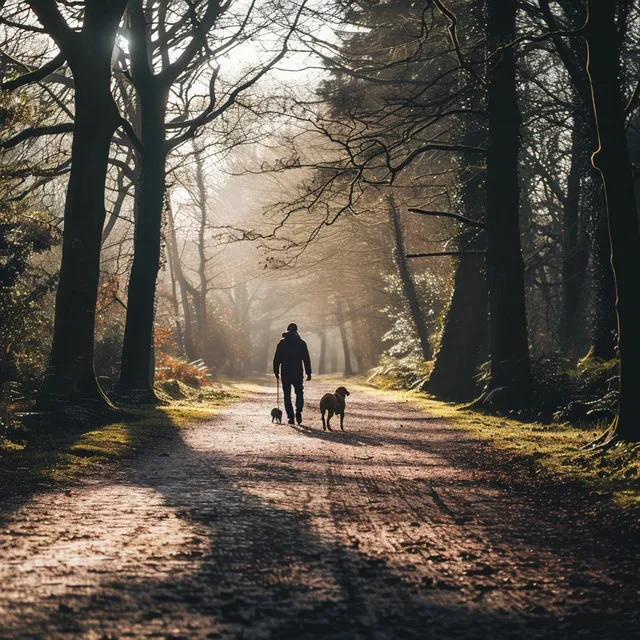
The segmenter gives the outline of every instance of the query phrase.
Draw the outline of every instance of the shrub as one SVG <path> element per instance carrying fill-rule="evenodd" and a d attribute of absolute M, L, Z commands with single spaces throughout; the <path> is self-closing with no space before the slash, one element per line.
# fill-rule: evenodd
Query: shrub
<path fill-rule="evenodd" d="M 117 377 L 120 367 L 122 349 L 123 331 L 121 324 L 112 323 L 107 325 L 104 329 L 100 331 L 96 338 L 94 354 L 95 367 L 96 373 L 102 383 L 107 382 L 106 388 L 110 388 Z"/>
<path fill-rule="evenodd" d="M 210 377 L 208 368 L 201 359 L 190 363 L 180 356 L 172 329 L 164 327 L 156 327 L 154 333 L 155 365 L 156 381 L 162 383 L 173 379 L 196 388 L 206 384 Z"/>
<path fill-rule="evenodd" d="M 207 383 L 209 379 L 209 372 L 207 367 L 201 361 L 197 361 L 190 363 L 184 360 L 174 356 L 160 352 L 156 357 L 156 380 L 159 382 L 170 380 L 176 380 L 193 387 L 199 387 Z"/>
<path fill-rule="evenodd" d="M 430 361 L 426 362 L 420 358 L 415 356 L 407 356 L 403 358 L 395 358 L 385 353 L 381 358 L 378 366 L 371 370 L 370 374 L 367 381 L 373 383 L 380 388 L 393 389 L 411 389 L 421 386 L 430 376 L 434 363 Z"/>
<path fill-rule="evenodd" d="M 422 352 L 416 326 L 403 290 L 400 278 L 396 275 L 391 275 L 386 278 L 385 290 L 391 298 L 391 302 L 381 310 L 392 322 L 391 328 L 382 336 L 382 340 L 391 345 L 386 352 L 391 356 L 420 358 Z M 428 334 L 435 337 L 439 330 L 440 318 L 443 308 L 444 293 L 447 289 L 447 280 L 435 273 L 426 272 L 414 276 L 415 287 L 418 293 L 426 327 Z"/>
<path fill-rule="evenodd" d="M 593 357 L 589 354 L 576 364 L 558 354 L 542 355 L 531 363 L 534 391 L 533 408 L 541 420 L 551 420 L 571 422 L 606 420 L 613 418 L 616 409 L 618 393 L 617 360 L 604 361 Z M 485 386 L 489 378 L 489 362 L 485 362 L 478 367 L 477 379 L 480 386 Z"/>

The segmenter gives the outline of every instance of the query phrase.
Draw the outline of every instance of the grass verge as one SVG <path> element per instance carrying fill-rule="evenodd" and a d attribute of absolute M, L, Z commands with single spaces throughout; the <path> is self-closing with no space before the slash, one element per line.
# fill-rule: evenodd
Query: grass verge
<path fill-rule="evenodd" d="M 368 392 L 394 400 L 407 401 L 433 416 L 440 417 L 453 427 L 460 429 L 490 444 L 499 461 L 518 467 L 534 468 L 533 473 L 542 473 L 554 480 L 577 483 L 604 499 L 610 499 L 626 511 L 640 510 L 640 444 L 621 444 L 605 452 L 583 452 L 580 447 L 590 442 L 602 432 L 604 424 L 582 428 L 565 423 L 544 424 L 535 422 L 523 422 L 505 417 L 483 414 L 460 405 L 438 401 L 419 391 L 405 391 L 383 390 L 358 379 L 357 385 Z"/>
<path fill-rule="evenodd" d="M 243 396 L 243 392 L 226 387 L 213 389 L 177 399 L 164 398 L 167 404 L 163 406 L 115 410 L 92 421 L 59 418 L 56 425 L 39 424 L 16 431 L 11 437 L 0 438 L 0 499 L 19 499 L 59 484 L 66 484 L 107 462 L 130 456 L 150 448 L 159 440 L 186 426 L 212 417 L 230 402 Z"/>

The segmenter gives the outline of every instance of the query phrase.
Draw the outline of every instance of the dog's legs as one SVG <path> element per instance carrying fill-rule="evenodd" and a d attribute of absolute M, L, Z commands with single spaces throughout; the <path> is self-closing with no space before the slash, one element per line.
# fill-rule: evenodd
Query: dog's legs
<path fill-rule="evenodd" d="M 327 427 L 328 431 L 333 431 L 331 428 L 330 424 L 330 420 L 333 415 L 334 414 L 330 411 L 329 411 L 327 419 Z"/>
<path fill-rule="evenodd" d="M 344 421 L 344 413 L 341 413 L 340 416 L 340 427 L 341 431 L 344 431 L 343 423 Z"/>
<path fill-rule="evenodd" d="M 325 416 L 325 414 L 323 410 L 321 413 L 322 418 L 323 430 L 324 431 L 326 431 Z"/>

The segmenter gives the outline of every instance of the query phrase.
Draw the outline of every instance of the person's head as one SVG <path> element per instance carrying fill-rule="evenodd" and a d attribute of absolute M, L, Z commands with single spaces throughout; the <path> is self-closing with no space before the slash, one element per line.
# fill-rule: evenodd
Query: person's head
<path fill-rule="evenodd" d="M 287 327 L 287 331 L 290 332 L 297 332 L 298 330 L 297 324 L 293 323 L 290 323 Z"/>

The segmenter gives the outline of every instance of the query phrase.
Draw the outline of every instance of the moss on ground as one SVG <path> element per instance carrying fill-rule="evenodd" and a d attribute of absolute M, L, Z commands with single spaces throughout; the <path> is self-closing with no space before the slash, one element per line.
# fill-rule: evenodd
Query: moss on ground
<path fill-rule="evenodd" d="M 9 437 L 0 438 L 0 496 L 25 496 L 32 492 L 45 489 L 54 484 L 69 482 L 109 461 L 133 455 L 150 447 L 159 440 L 190 424 L 212 417 L 231 401 L 242 396 L 240 391 L 216 387 L 201 389 L 188 394 L 181 389 L 181 399 L 172 400 L 161 389 L 164 406 L 117 410 L 95 418 L 93 423 L 85 419 L 79 424 L 59 418 L 55 424 L 42 424 L 17 430 Z"/>
<path fill-rule="evenodd" d="M 589 490 L 613 501 L 625 509 L 640 509 L 640 444 L 620 444 L 607 451 L 591 452 L 581 450 L 582 446 L 594 440 L 604 430 L 605 424 L 592 424 L 584 428 L 564 423 L 543 424 L 536 422 L 524 422 L 504 417 L 483 414 L 460 405 L 438 401 L 419 391 L 405 392 L 375 388 L 362 379 L 356 383 L 369 393 L 378 394 L 387 398 L 410 402 L 432 416 L 440 417 L 453 427 L 467 431 L 472 435 L 490 443 L 494 450 L 511 464 L 530 467 L 533 462 L 539 470 L 558 480 L 579 483 Z"/>

